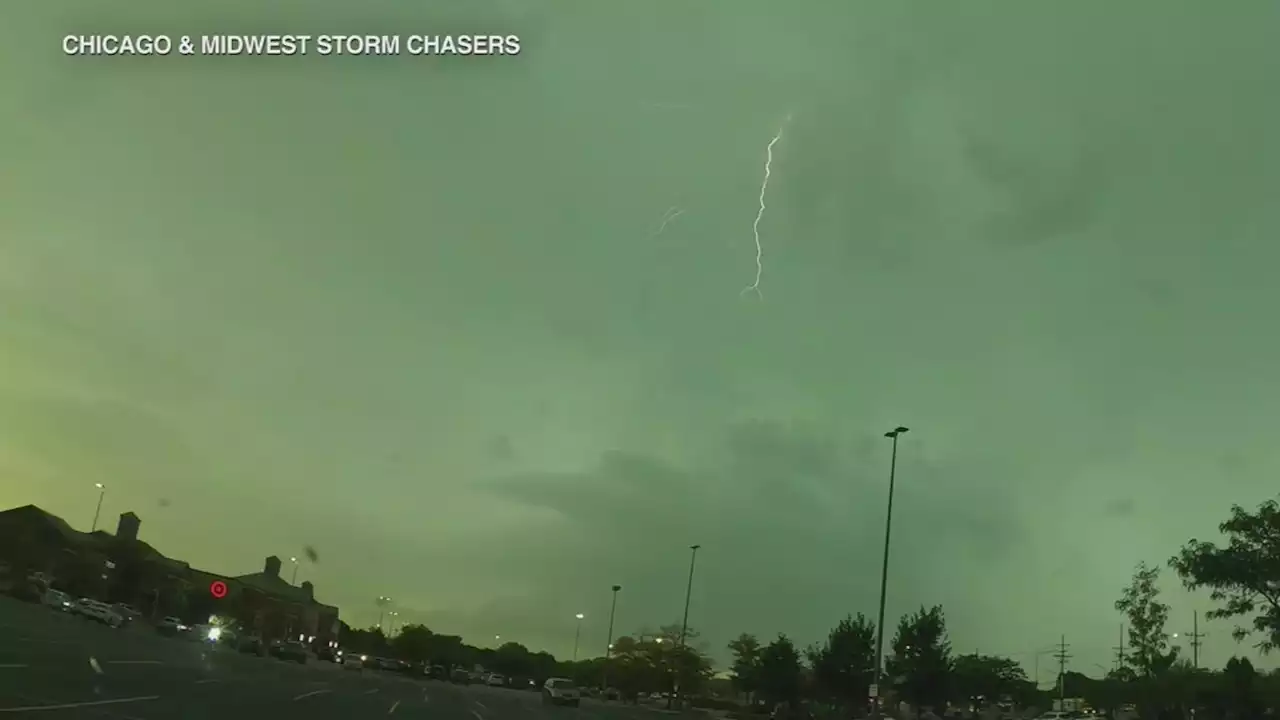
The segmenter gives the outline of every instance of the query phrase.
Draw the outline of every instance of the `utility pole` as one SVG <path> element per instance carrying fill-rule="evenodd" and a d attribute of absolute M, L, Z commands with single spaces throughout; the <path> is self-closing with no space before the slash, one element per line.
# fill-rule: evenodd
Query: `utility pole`
<path fill-rule="evenodd" d="M 1120 626 L 1119 645 L 1112 648 L 1117 652 L 1116 661 L 1116 668 L 1117 672 L 1123 670 L 1125 663 L 1125 647 L 1124 643 L 1125 639 L 1125 627 L 1123 623 Z"/>
<path fill-rule="evenodd" d="M 1060 711 L 1065 711 L 1066 686 L 1065 685 L 1065 670 L 1068 661 L 1072 656 L 1067 653 L 1068 646 L 1065 642 L 1065 635 L 1061 635 L 1058 652 L 1054 656 L 1059 660 L 1059 689 Z"/>
<path fill-rule="evenodd" d="M 1202 644 L 1202 639 L 1204 635 L 1198 631 L 1198 611 L 1193 611 L 1193 630 L 1190 634 L 1190 644 L 1192 648 L 1193 660 L 1193 668 L 1199 669 L 1199 651 Z"/>

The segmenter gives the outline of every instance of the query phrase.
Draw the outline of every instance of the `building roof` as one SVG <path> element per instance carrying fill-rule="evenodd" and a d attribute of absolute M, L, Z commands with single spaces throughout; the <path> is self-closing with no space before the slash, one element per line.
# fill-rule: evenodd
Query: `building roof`
<path fill-rule="evenodd" d="M 292 602 L 307 605 L 313 604 L 337 610 L 337 609 L 315 600 L 311 593 L 302 587 L 295 586 L 274 575 L 262 572 L 232 577 L 233 580 L 271 595 L 286 599 Z"/>
<path fill-rule="evenodd" d="M 0 512 L 0 524 L 15 523 L 23 523 L 40 524 L 55 532 L 65 541 L 75 544 L 84 544 L 97 541 L 101 541 L 102 537 L 108 535 L 104 532 L 86 533 L 75 530 L 64 520 L 34 505 L 26 505 Z"/>
<path fill-rule="evenodd" d="M 106 552 L 113 549 L 112 543 L 117 537 L 103 530 L 92 532 L 80 532 L 71 527 L 65 520 L 34 505 L 27 505 L 0 512 L 0 525 L 17 524 L 43 525 L 69 545 Z M 274 575 L 262 571 L 246 575 L 231 577 L 230 579 L 273 596 L 304 605 L 314 604 L 336 611 L 336 607 L 317 602 L 311 591 L 291 584 Z M 179 571 L 199 572 L 213 577 L 226 577 L 193 569 L 188 563 L 167 557 L 144 541 L 134 539 L 129 546 L 140 553 L 144 559 L 162 564 L 172 570 Z"/>

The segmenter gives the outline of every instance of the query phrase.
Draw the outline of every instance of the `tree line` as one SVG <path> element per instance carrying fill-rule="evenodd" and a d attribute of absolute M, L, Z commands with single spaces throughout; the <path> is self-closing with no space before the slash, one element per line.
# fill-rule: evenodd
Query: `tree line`
<path fill-rule="evenodd" d="M 490 649 L 466 645 L 459 636 L 439 635 L 420 625 L 409 625 L 391 639 L 376 629 L 350 631 L 345 637 L 362 651 L 393 654 L 404 659 L 468 667 L 476 664 L 516 679 L 569 676 L 585 687 L 613 687 L 624 697 L 676 691 L 700 704 L 717 704 L 717 694 L 756 708 L 807 702 L 855 715 L 865 713 L 873 684 L 888 703 L 904 702 L 918 708 L 980 707 L 1048 708 L 1055 697 L 1080 699 L 1098 711 L 1132 710 L 1144 717 L 1166 717 L 1196 708 L 1197 719 L 1247 716 L 1280 706 L 1280 673 L 1260 674 L 1246 658 L 1234 657 L 1220 671 L 1198 667 L 1168 633 L 1169 605 L 1161 601 L 1158 583 L 1161 567 L 1141 563 L 1114 605 L 1125 622 L 1127 649 L 1102 679 L 1071 670 L 1055 674 L 1052 687 L 1041 689 L 1016 660 L 998 655 L 952 653 L 942 606 L 923 607 L 899 620 L 887 651 L 882 682 L 874 683 L 876 624 L 862 614 L 851 614 L 836 624 L 821 642 L 802 648 L 784 633 L 764 644 L 752 634 L 742 634 L 727 645 L 732 658 L 727 688 L 718 687 L 711 659 L 696 630 L 690 630 L 682 643 L 678 624 L 618 638 L 609 657 L 567 662 L 512 642 Z M 1221 527 L 1222 544 L 1191 539 L 1167 562 L 1189 590 L 1207 589 L 1217 605 L 1205 618 L 1238 620 L 1233 637 L 1265 653 L 1280 646 L 1280 506 L 1270 500 L 1251 512 L 1236 505 Z"/>

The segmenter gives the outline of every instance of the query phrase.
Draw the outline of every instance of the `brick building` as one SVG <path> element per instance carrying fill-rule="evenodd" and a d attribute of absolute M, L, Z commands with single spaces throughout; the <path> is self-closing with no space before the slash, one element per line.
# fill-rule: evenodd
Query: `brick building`
<path fill-rule="evenodd" d="M 0 563 L 8 569 L 0 585 L 38 573 L 50 579 L 53 586 L 76 595 L 132 604 L 153 619 L 167 615 L 178 615 L 192 622 L 204 622 L 211 613 L 234 617 L 254 631 L 268 638 L 300 637 L 321 642 L 336 638 L 339 608 L 316 601 L 313 583 L 305 582 L 296 587 L 280 578 L 281 561 L 275 556 L 266 558 L 262 571 L 241 576 L 228 576 L 197 569 L 182 561 L 169 558 L 139 538 L 141 519 L 131 511 L 121 514 L 115 535 L 101 530 L 89 533 L 77 531 L 62 519 L 31 504 L 0 512 Z M 217 580 L 225 583 L 229 592 L 225 598 L 213 599 L 209 587 Z"/>

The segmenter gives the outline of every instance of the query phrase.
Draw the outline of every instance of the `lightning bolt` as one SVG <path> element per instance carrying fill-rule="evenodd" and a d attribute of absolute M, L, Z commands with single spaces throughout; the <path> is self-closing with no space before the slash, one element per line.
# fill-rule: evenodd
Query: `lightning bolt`
<path fill-rule="evenodd" d="M 756 270 L 753 283 L 744 288 L 739 295 L 743 296 L 753 293 L 763 301 L 763 297 L 760 287 L 763 271 L 763 248 L 760 237 L 759 228 L 767 209 L 765 200 L 771 175 L 774 147 L 782 138 L 785 130 L 791 118 L 790 113 L 784 120 L 777 132 L 766 146 L 766 157 L 764 165 L 763 180 L 760 188 L 758 200 L 759 206 L 752 227 L 756 252 L 755 257 Z"/>
<path fill-rule="evenodd" d="M 660 235 L 670 223 L 685 213 L 685 211 L 677 206 L 672 206 L 666 210 L 662 217 L 661 223 L 654 233 L 654 236 Z"/>

